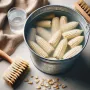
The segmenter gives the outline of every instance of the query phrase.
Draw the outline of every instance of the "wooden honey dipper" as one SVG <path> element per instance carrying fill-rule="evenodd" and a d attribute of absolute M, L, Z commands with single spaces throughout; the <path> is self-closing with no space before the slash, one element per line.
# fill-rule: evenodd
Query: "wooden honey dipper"
<path fill-rule="evenodd" d="M 84 0 L 80 0 L 73 5 L 75 5 L 75 9 L 81 13 L 90 24 L 90 7 L 86 4 Z"/>
<path fill-rule="evenodd" d="M 9 56 L 4 52 L 1 50 L 0 51 L 0 57 L 4 58 L 5 59 L 9 62 L 11 63 L 11 64 L 4 74 L 3 76 L 4 80 L 8 83 L 6 84 L 10 84 L 8 85 L 14 88 L 15 88 L 19 85 L 20 85 L 24 78 L 28 73 L 30 70 L 29 63 L 24 60 L 21 59 L 17 60 L 16 60 L 12 62 L 12 59 L 9 57 L 11 56 Z"/>

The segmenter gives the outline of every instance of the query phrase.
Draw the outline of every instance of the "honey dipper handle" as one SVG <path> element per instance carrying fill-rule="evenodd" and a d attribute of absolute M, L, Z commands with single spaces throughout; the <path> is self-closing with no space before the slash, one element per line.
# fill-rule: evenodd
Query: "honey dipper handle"
<path fill-rule="evenodd" d="M 0 57 L 1 57 L 6 60 L 10 63 L 12 63 L 12 61 L 11 57 L 4 52 L 5 51 L 0 50 Z"/>

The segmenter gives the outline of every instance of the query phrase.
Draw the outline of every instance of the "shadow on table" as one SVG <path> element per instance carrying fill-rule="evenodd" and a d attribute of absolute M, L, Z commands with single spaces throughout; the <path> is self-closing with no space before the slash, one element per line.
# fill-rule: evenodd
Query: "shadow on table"
<path fill-rule="evenodd" d="M 71 70 L 70 70 L 66 73 L 63 75 L 61 75 L 62 78 L 66 78 L 74 80 L 79 80 L 77 81 L 84 82 L 90 84 L 90 62 L 87 66 L 87 61 L 83 56 L 82 54 L 80 57 L 79 55 L 79 57 L 76 61 L 74 65 Z"/>

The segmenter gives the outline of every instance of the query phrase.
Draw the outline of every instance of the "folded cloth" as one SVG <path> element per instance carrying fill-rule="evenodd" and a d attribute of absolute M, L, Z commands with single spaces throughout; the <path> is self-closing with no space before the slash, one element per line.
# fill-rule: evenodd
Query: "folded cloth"
<path fill-rule="evenodd" d="M 8 9 L 10 9 L 12 7 L 18 7 L 23 8 L 26 12 L 28 16 L 31 12 L 40 7 L 48 4 L 48 0 L 8 0 L 8 3 L 7 0 L 0 0 L 0 49 L 2 50 L 9 55 L 12 55 L 16 49 L 19 44 L 23 41 L 23 35 L 22 34 L 18 35 L 16 34 L 12 35 L 8 34 L 4 34 L 3 32 L 4 30 L 4 32 L 8 30 L 9 33 L 10 29 L 9 31 L 10 27 L 8 25 L 8 21 L 7 24 L 5 19 L 6 16 L 7 11 L 8 13 Z M 5 11 L 6 13 L 4 13 Z"/>
<path fill-rule="evenodd" d="M 15 3 L 15 7 L 19 7 L 24 9 L 25 11 L 26 9 L 27 14 L 29 14 L 36 9 L 42 6 L 49 4 L 48 1 L 49 0 L 16 0 Z"/>
<path fill-rule="evenodd" d="M 6 13 L 0 13 L 0 29 L 1 29 L 5 21 L 6 17 Z"/>
<path fill-rule="evenodd" d="M 49 4 L 48 1 L 49 0 L 7 0 L 9 1 L 5 0 L 0 0 L 0 12 L 6 12 L 7 13 L 10 8 L 13 7 L 19 7 L 24 9 L 25 11 L 26 9 L 27 14 L 29 14 L 34 10 L 42 6 Z"/>

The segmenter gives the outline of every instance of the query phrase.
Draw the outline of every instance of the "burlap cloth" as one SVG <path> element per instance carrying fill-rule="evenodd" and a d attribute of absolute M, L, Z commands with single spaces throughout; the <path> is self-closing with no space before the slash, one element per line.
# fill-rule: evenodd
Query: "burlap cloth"
<path fill-rule="evenodd" d="M 23 8 L 26 12 L 28 16 L 32 11 L 33 11 L 38 8 L 45 5 L 49 4 L 48 1 L 49 0 L 0 0 L 0 49 L 7 53 L 8 55 L 12 55 L 15 50 L 19 44 L 23 41 L 23 35 L 21 34 L 16 35 L 18 34 L 12 34 L 12 32 L 10 30 L 9 23 L 8 25 L 7 13 L 10 8 L 14 7 L 18 7 Z"/>

